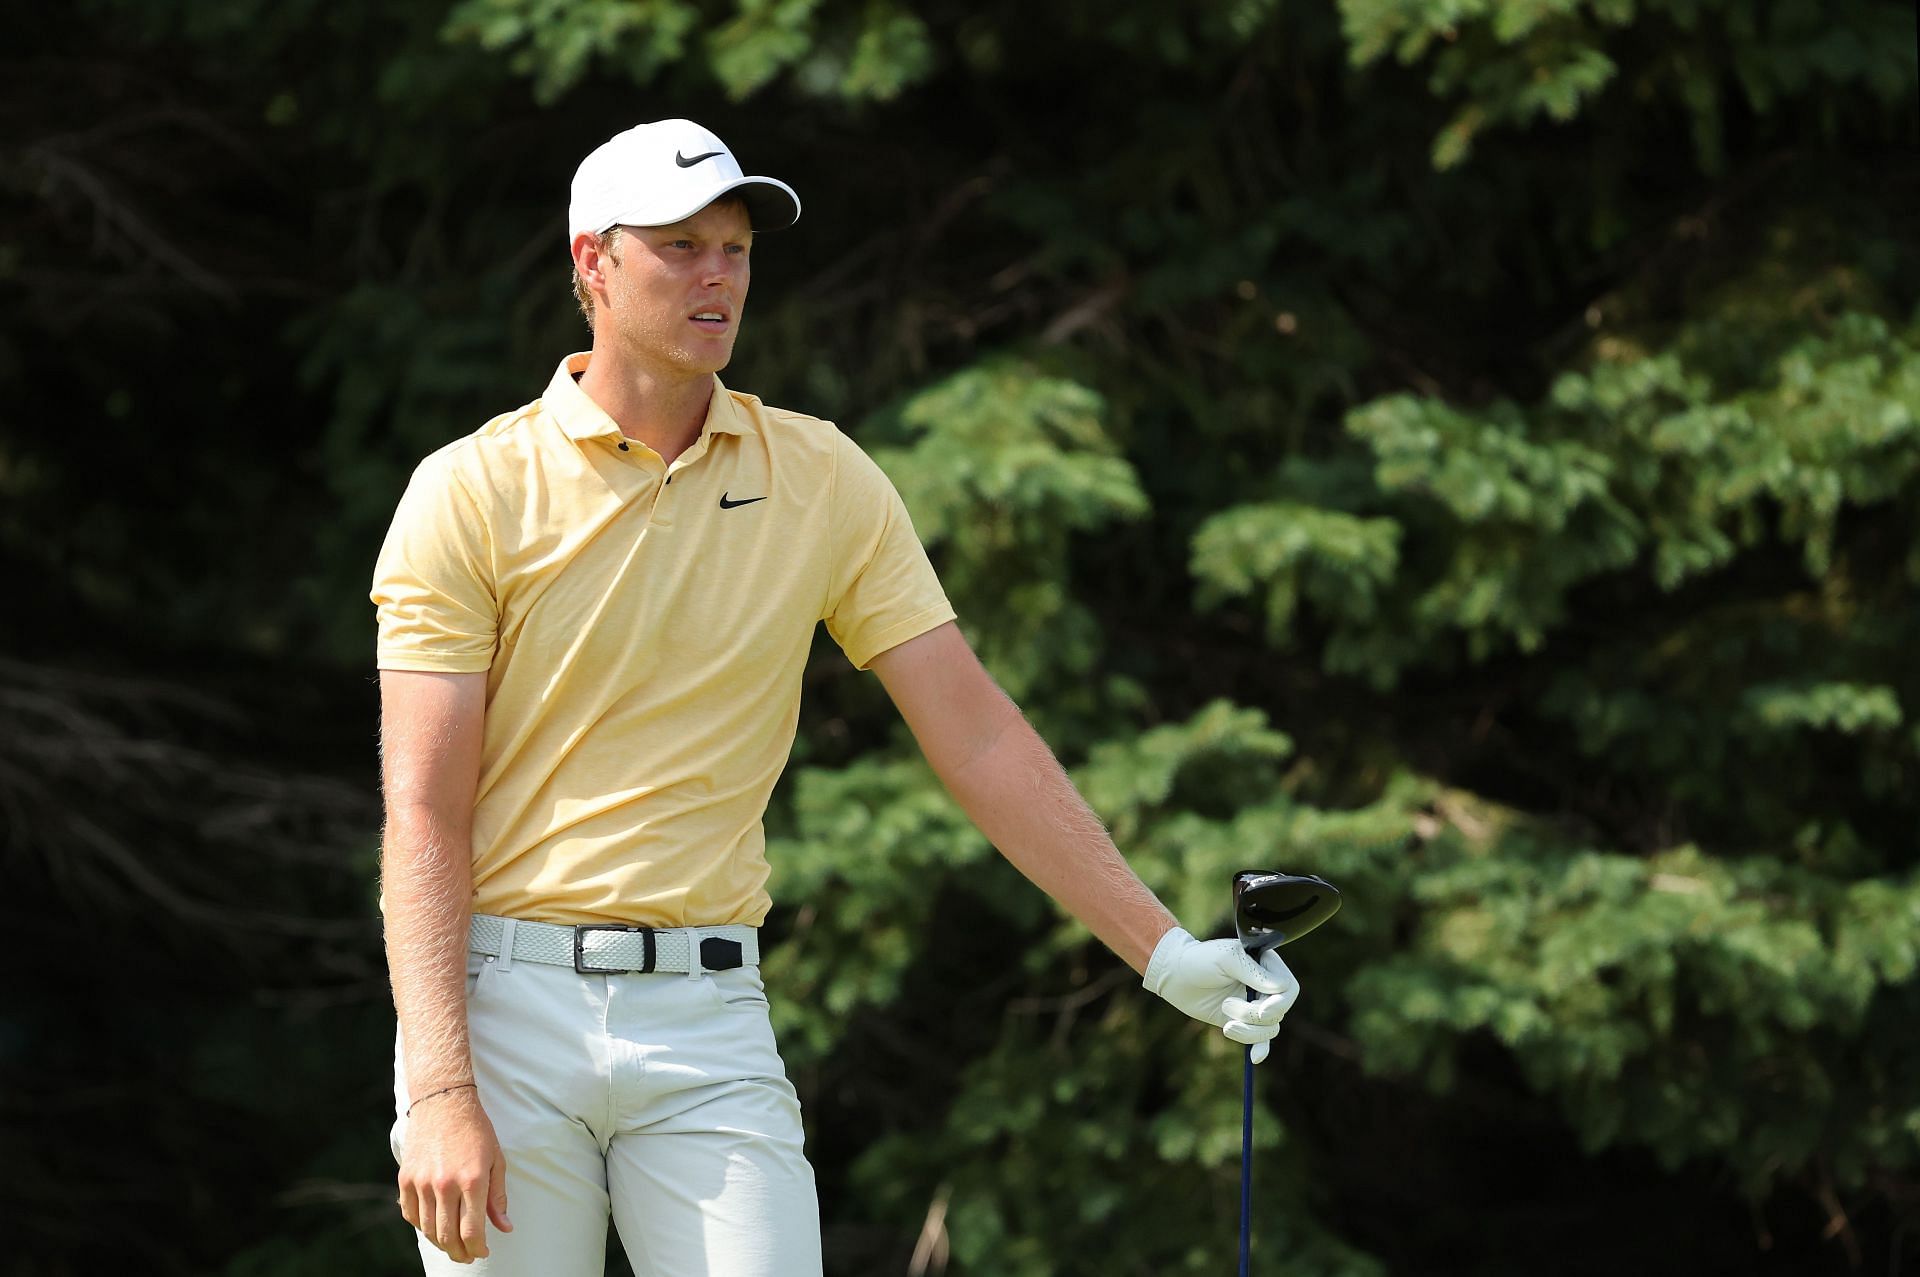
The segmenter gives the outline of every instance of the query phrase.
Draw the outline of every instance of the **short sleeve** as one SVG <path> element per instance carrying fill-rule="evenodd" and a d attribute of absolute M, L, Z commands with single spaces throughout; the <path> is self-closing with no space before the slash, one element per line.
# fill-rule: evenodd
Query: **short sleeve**
<path fill-rule="evenodd" d="M 830 582 L 824 618 L 830 633 L 856 668 L 863 669 L 880 653 L 956 618 L 955 613 L 915 532 L 906 507 L 884 472 L 851 440 L 836 432 L 836 454 L 830 504 L 832 558 Z"/>
<path fill-rule="evenodd" d="M 377 614 L 376 665 L 382 669 L 470 673 L 491 667 L 497 636 L 497 611 L 489 533 L 480 511 L 442 450 L 418 465 L 399 503 L 376 564 L 370 596 Z"/>

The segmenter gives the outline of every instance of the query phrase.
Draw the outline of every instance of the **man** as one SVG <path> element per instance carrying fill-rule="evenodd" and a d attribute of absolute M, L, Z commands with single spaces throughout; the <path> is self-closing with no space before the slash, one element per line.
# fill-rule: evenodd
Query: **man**
<path fill-rule="evenodd" d="M 574 178 L 569 228 L 577 291 L 592 323 L 592 352 L 566 358 L 542 398 L 427 456 L 401 500 L 375 572 L 385 800 L 382 901 L 398 1025 L 395 1067 L 400 1203 L 431 1274 L 477 1260 L 494 1273 L 599 1277 L 610 1214 L 637 1274 L 800 1277 L 820 1272 L 818 1208 L 796 1098 L 774 1045 L 758 968 L 757 928 L 769 907 L 761 816 L 794 739 L 801 677 L 815 624 L 823 620 L 855 666 L 875 670 L 943 783 L 995 847 L 1136 969 L 1153 992 L 1263 1054 L 1299 987 L 1277 956 L 1256 965 L 1231 940 L 1197 943 L 1135 877 L 1042 742 L 973 656 L 892 484 L 834 425 L 763 404 L 720 383 L 744 315 L 755 232 L 792 224 L 800 202 L 784 182 L 748 176 L 716 135 L 684 119 L 630 128 L 588 155 Z"/>

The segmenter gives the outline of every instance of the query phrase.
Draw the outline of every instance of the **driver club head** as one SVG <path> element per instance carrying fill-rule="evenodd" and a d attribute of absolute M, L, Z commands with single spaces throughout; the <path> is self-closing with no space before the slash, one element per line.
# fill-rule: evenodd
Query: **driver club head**
<path fill-rule="evenodd" d="M 1274 871 L 1242 870 L 1233 877 L 1234 926 L 1242 947 L 1257 960 L 1266 950 L 1296 940 L 1333 916 L 1340 907 L 1340 892 L 1329 883 L 1314 875 L 1291 875 Z"/>

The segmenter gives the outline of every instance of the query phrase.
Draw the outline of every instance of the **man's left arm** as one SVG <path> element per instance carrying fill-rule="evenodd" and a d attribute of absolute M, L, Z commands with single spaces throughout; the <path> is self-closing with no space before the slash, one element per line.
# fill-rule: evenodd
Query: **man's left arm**
<path fill-rule="evenodd" d="M 875 656 L 871 663 L 938 777 L 981 832 L 1009 861 L 1146 978 L 1147 986 L 1190 1015 L 1221 1026 L 1238 1042 L 1265 1042 L 1298 994 L 1298 984 L 1274 954 L 1265 966 L 1248 957 L 1235 941 L 1196 942 L 1131 869 L 1052 753 L 1015 705 L 984 669 L 955 623 L 949 622 Z M 1250 1003 L 1241 1000 L 1247 985 L 1269 995 Z"/>
<path fill-rule="evenodd" d="M 950 622 L 874 657 L 869 667 L 878 675 L 937 775 L 979 830 L 1019 870 L 1084 924 L 1137 972 L 1144 972 L 1156 944 L 1178 922 L 1130 868 L 1049 748 L 980 663 L 955 623 Z"/>

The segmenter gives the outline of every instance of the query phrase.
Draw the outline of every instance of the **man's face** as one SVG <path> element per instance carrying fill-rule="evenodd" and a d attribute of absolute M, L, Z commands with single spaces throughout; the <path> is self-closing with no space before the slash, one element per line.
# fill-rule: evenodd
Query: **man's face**
<path fill-rule="evenodd" d="M 728 365 L 740 325 L 749 285 L 752 232 L 749 217 L 742 205 L 715 203 L 675 224 L 652 227 L 625 227 L 614 257 L 602 256 L 606 296 L 596 302 L 599 324 L 607 324 L 624 354 L 642 366 L 682 375 L 714 373 Z"/>

